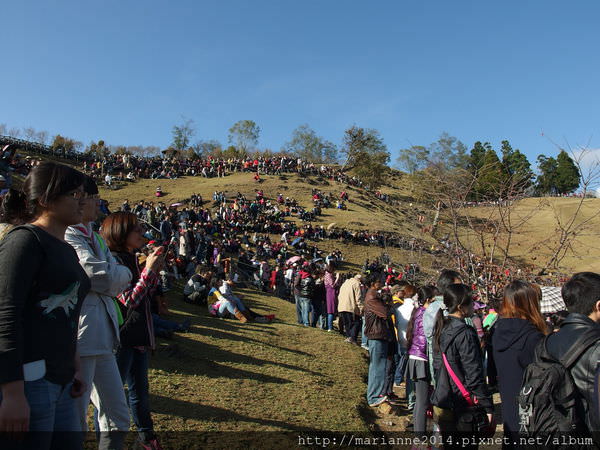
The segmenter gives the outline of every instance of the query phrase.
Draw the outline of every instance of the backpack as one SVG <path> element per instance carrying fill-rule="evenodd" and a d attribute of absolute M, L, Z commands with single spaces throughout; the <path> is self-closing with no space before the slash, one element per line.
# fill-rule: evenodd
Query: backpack
<path fill-rule="evenodd" d="M 558 433 L 572 433 L 585 432 L 585 418 L 578 409 L 577 403 L 581 397 L 570 373 L 570 369 L 581 356 L 587 350 L 600 339 L 600 331 L 593 329 L 582 333 L 562 359 L 558 360 L 552 357 L 547 350 L 547 341 L 549 336 L 545 337 L 536 349 L 534 361 L 525 370 L 522 381 L 521 388 L 517 397 L 519 418 L 520 433 L 531 437 L 542 434 L 546 436 Z"/>

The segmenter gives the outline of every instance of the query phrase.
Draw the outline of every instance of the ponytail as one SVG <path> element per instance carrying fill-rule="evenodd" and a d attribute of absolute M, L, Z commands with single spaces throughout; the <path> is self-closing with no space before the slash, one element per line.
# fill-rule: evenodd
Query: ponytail
<path fill-rule="evenodd" d="M 2 198 L 0 205 L 0 223 L 7 223 L 13 225 L 20 225 L 27 222 L 29 218 L 29 215 L 27 211 L 27 204 L 25 194 L 21 191 L 11 188 Z"/>
<path fill-rule="evenodd" d="M 450 321 L 449 317 L 445 316 L 445 309 L 450 314 L 454 313 L 460 309 L 458 308 L 470 305 L 473 301 L 471 288 L 469 286 L 462 284 L 451 284 L 446 287 L 443 294 L 443 298 L 444 308 L 439 309 L 436 315 L 434 333 L 434 348 L 438 353 L 440 350 L 440 341 L 442 332 L 446 325 L 448 325 Z"/>
<path fill-rule="evenodd" d="M 436 314 L 434 324 L 434 332 L 433 336 L 434 344 L 434 349 L 436 353 L 440 351 L 440 338 L 444 327 L 448 324 L 450 320 L 448 317 L 444 317 L 444 309 L 440 308 Z"/>

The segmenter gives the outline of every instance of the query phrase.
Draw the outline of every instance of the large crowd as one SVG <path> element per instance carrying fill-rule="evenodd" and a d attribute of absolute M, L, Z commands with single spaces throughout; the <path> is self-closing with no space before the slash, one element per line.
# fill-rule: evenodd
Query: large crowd
<path fill-rule="evenodd" d="M 414 434 L 438 433 L 448 449 L 465 435 L 486 436 L 496 430 L 492 393 L 498 389 L 502 402 L 502 421 L 509 448 L 521 437 L 545 433 L 572 432 L 585 436 L 600 429 L 597 368 L 600 355 L 600 274 L 580 273 L 563 280 L 560 305 L 542 314 L 544 282 L 514 268 L 490 268 L 474 257 L 458 271 L 444 269 L 434 283 L 425 281 L 417 265 L 397 266 L 384 257 L 366 262 L 360 271 L 344 272 L 344 254 L 338 249 L 324 253 L 317 245 L 326 238 L 369 245 L 429 248 L 428 244 L 389 233 L 366 231 L 356 232 L 287 221 L 286 217 L 308 213 L 296 201 L 279 195 L 271 200 L 258 188 L 250 199 L 241 193 L 231 196 L 215 191 L 211 200 L 195 195 L 180 204 L 168 205 L 160 201 L 131 204 L 126 200 L 115 208 L 100 199 L 94 177 L 58 163 L 43 163 L 30 167 L 22 189 L 2 189 L 0 223 L 0 439 L 26 433 L 26 448 L 81 448 L 87 425 L 88 405 L 94 405 L 99 448 L 122 448 L 132 418 L 142 447 L 161 449 L 153 424 L 149 397 L 148 357 L 157 339 L 188 330 L 191 323 L 166 320 L 166 294 L 181 280 L 181 300 L 197 306 L 216 318 L 267 323 L 277 318 L 252 311 L 238 289 L 249 285 L 294 303 L 298 325 L 342 334 L 347 343 L 368 349 L 370 363 L 366 395 L 369 406 L 397 405 L 401 400 L 394 390 L 404 383 Z M 318 191 L 313 192 L 314 207 L 327 207 L 326 196 Z M 568 393 L 573 402 L 561 405 L 560 398 Z M 348 193 L 342 192 L 335 201 L 348 201 Z"/>

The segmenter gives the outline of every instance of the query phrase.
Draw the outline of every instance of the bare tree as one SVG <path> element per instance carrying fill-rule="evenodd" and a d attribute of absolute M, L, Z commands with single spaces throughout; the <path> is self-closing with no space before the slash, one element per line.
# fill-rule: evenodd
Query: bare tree
<path fill-rule="evenodd" d="M 37 132 L 35 137 L 34 140 L 39 143 L 43 145 L 47 145 L 49 134 L 47 131 L 42 130 L 42 131 Z"/>
<path fill-rule="evenodd" d="M 7 131 L 7 135 L 14 138 L 18 138 L 21 134 L 21 130 L 19 128 L 15 127 L 12 128 L 11 128 Z"/>
<path fill-rule="evenodd" d="M 28 127 L 23 129 L 23 133 L 24 139 L 30 141 L 34 141 L 37 133 L 35 129 L 32 127 Z"/>
<path fill-rule="evenodd" d="M 0 123 L 0 135 L 7 135 L 7 125 L 3 123 Z"/>
<path fill-rule="evenodd" d="M 592 214 L 585 215 L 583 210 L 585 205 L 593 200 L 587 198 L 592 189 L 600 180 L 600 161 L 596 159 L 587 163 L 583 163 L 591 153 L 587 145 L 577 153 L 570 149 L 571 156 L 581 175 L 580 195 L 572 212 L 568 216 L 564 217 L 561 209 L 556 201 L 547 201 L 552 209 L 555 223 L 556 240 L 545 241 L 547 247 L 550 251 L 550 255 L 540 270 L 538 275 L 543 275 L 550 269 L 558 269 L 561 263 L 568 254 L 577 256 L 577 251 L 574 246 L 592 227 L 594 220 L 600 216 L 600 209 L 596 209 Z M 591 244 L 586 241 L 586 245 Z"/>

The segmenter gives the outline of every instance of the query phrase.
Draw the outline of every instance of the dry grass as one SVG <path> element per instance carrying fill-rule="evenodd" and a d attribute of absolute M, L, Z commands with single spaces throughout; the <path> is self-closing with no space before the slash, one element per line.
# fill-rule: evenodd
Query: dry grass
<path fill-rule="evenodd" d="M 580 199 L 574 198 L 531 198 L 520 201 L 515 207 L 515 217 L 526 217 L 531 216 L 526 225 L 514 236 L 509 255 L 516 260 L 539 267 L 551 257 L 551 249 L 557 245 L 560 233 L 557 227 L 557 216 L 565 223 L 572 217 Z M 572 252 L 569 252 L 560 265 L 559 270 L 566 273 L 581 271 L 591 271 L 600 272 L 600 216 L 598 212 L 600 205 L 600 199 L 585 199 L 579 219 L 576 224 L 588 219 L 592 219 L 577 240 L 573 242 Z M 473 215 L 483 217 L 489 214 L 489 210 L 485 208 L 473 208 Z M 488 248 L 492 245 L 490 240 Z"/>
<path fill-rule="evenodd" d="M 193 324 L 191 332 L 177 335 L 172 342 L 162 341 L 151 363 L 151 401 L 157 430 L 248 431 L 367 430 L 360 408 L 364 406 L 366 365 L 363 351 L 357 347 L 344 343 L 340 335 L 297 325 L 295 306 L 283 300 L 262 294 L 250 289 L 243 289 L 244 300 L 258 313 L 277 315 L 277 320 L 270 324 L 246 323 L 209 317 L 204 308 L 183 303 L 176 292 L 172 291 L 171 302 L 172 319 L 179 321 L 190 316 Z M 178 351 L 171 356 L 172 345 L 177 345 Z"/>

